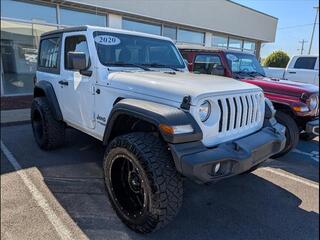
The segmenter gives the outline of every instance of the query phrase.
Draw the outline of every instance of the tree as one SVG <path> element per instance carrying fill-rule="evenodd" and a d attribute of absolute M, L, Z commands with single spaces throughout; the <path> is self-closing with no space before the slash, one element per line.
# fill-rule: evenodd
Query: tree
<path fill-rule="evenodd" d="M 290 58 L 286 52 L 282 51 L 274 51 L 264 60 L 263 65 L 267 67 L 273 67 L 284 68 L 286 67 L 288 62 L 289 62 Z"/>

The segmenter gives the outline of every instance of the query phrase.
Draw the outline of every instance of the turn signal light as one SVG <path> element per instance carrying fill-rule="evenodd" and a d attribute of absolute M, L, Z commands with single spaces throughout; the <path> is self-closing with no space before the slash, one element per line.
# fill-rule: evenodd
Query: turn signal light
<path fill-rule="evenodd" d="M 306 106 L 293 106 L 293 110 L 297 112 L 308 112 L 309 110 L 310 109 Z"/>
<path fill-rule="evenodd" d="M 183 125 L 171 126 L 164 124 L 160 124 L 159 127 L 162 132 L 166 134 L 174 135 L 175 134 L 179 134 L 192 133 L 194 130 L 191 125 Z"/>

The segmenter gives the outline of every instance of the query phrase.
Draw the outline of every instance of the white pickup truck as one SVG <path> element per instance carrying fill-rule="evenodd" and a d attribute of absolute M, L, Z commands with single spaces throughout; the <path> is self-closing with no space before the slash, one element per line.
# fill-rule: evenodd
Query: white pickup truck
<path fill-rule="evenodd" d="M 319 86 L 319 56 L 305 55 L 300 55 L 298 56 L 293 56 L 290 60 L 286 68 L 276 68 L 268 67 L 264 68 L 267 77 L 279 78 L 288 80 L 293 81 L 307 83 Z"/>

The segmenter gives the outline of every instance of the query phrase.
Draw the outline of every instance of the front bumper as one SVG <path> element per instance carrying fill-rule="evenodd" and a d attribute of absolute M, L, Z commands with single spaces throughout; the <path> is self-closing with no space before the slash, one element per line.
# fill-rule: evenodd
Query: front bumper
<path fill-rule="evenodd" d="M 177 170 L 183 175 L 200 183 L 204 183 L 216 181 L 242 173 L 261 163 L 266 160 L 271 156 L 281 151 L 285 145 L 285 127 L 277 123 L 263 128 L 257 132 L 246 137 L 229 142 L 221 144 L 214 148 L 206 148 L 200 141 L 181 144 L 173 144 L 169 146 L 173 155 Z M 215 168 L 219 162 L 220 166 L 219 171 L 215 172 Z"/>
<path fill-rule="evenodd" d="M 305 131 L 308 133 L 313 133 L 311 134 L 319 135 L 319 119 L 315 119 L 315 120 L 310 121 L 306 123 L 306 127 Z"/>

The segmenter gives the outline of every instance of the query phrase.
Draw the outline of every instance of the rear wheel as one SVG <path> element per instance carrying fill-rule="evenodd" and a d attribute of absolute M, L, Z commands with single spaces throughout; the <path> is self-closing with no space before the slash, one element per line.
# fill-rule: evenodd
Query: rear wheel
<path fill-rule="evenodd" d="M 282 151 L 272 157 L 275 158 L 280 157 L 284 155 L 296 147 L 298 143 L 299 139 L 299 129 L 296 123 L 293 118 L 289 115 L 283 112 L 279 111 L 277 111 L 275 117 L 277 121 L 281 124 L 285 126 L 286 130 L 285 134 L 286 138 L 286 143 L 284 148 Z"/>
<path fill-rule="evenodd" d="M 151 232 L 164 226 L 172 220 L 178 212 L 181 206 L 183 193 L 182 178 L 176 170 L 173 160 L 165 144 L 158 138 L 148 133 L 134 133 L 122 136 L 114 139 L 107 148 L 104 160 L 104 169 L 106 188 L 112 205 L 120 219 L 130 228 L 137 232 L 144 233 Z"/>
<path fill-rule="evenodd" d="M 31 122 L 34 136 L 36 141 L 40 148 L 45 149 L 43 150 L 48 150 L 56 148 L 60 146 L 64 143 L 65 133 L 65 127 L 64 123 L 55 119 L 52 113 L 48 102 L 45 97 L 37 97 L 32 101 L 31 112 Z"/>

